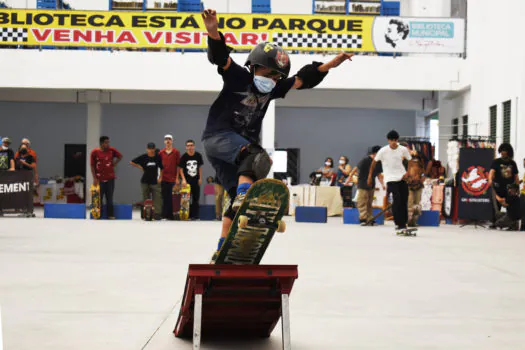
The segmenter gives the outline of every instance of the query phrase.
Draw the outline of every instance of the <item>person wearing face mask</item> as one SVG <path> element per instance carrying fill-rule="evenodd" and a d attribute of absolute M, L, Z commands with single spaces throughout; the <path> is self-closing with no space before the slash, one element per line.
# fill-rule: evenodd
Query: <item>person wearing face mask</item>
<path fill-rule="evenodd" d="M 519 184 L 520 181 L 518 173 L 518 168 L 516 163 L 513 159 L 514 155 L 513 147 L 508 143 L 502 143 L 498 149 L 498 153 L 500 153 L 500 158 L 495 159 L 492 164 L 489 174 L 489 183 L 493 188 L 497 202 L 498 208 L 501 209 L 501 205 L 505 205 L 505 199 L 508 195 L 507 191 L 508 185 L 515 184 Z M 494 223 L 490 228 L 495 228 Z"/>
<path fill-rule="evenodd" d="M 339 165 L 337 170 L 336 181 L 336 186 L 341 187 L 345 186 L 346 179 L 349 175 L 350 174 L 352 169 L 346 156 L 341 156 L 339 160 Z"/>
<path fill-rule="evenodd" d="M 32 171 L 36 168 L 36 164 L 34 158 L 30 153 L 26 145 L 22 144 L 17 151 L 15 160 L 16 170 L 25 170 Z"/>
<path fill-rule="evenodd" d="M 14 171 L 15 169 L 14 152 L 9 147 L 11 143 L 11 142 L 10 138 L 6 137 L 5 136 L 2 140 L 2 145 L 0 149 L 0 171 Z"/>
<path fill-rule="evenodd" d="M 325 160 L 324 166 L 320 168 L 319 168 L 317 172 L 322 174 L 321 180 L 320 183 L 322 186 L 328 186 L 331 184 L 333 175 L 334 175 L 333 163 L 333 159 L 331 157 L 327 157 Z"/>
<path fill-rule="evenodd" d="M 223 34 L 218 31 L 218 21 L 216 11 L 208 9 L 201 13 L 208 33 L 208 60 L 218 66 L 218 72 L 223 80 L 223 87 L 219 95 L 210 108 L 206 125 L 202 138 L 206 154 L 218 177 L 228 194 L 230 204 L 224 212 L 221 236 L 218 246 L 219 251 L 228 232 L 237 209 L 241 205 L 246 193 L 253 182 L 266 177 L 271 167 L 271 159 L 261 146 L 259 137 L 262 126 L 262 121 L 271 100 L 282 98 L 292 89 L 308 89 L 316 86 L 323 81 L 329 70 L 338 66 L 346 60 L 350 60 L 353 54 L 341 53 L 327 63 L 314 62 L 303 67 L 295 75 L 290 77 L 290 60 L 288 54 L 279 46 L 274 43 L 264 42 L 257 44 L 249 54 L 244 67 L 234 62 L 229 55 L 231 48 L 227 47 Z"/>

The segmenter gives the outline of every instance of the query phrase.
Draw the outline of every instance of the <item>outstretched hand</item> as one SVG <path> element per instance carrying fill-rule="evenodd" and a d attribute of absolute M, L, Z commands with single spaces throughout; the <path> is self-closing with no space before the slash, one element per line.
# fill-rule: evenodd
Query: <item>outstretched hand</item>
<path fill-rule="evenodd" d="M 220 37 L 218 31 L 218 23 L 216 10 L 208 9 L 203 11 L 201 15 L 202 15 L 203 20 L 209 35 L 214 39 L 220 39 Z"/>
<path fill-rule="evenodd" d="M 355 55 L 352 53 L 341 52 L 334 58 L 330 61 L 320 66 L 319 66 L 318 70 L 321 72 L 327 72 L 329 69 L 338 67 L 341 64 L 345 61 L 348 60 L 352 61 L 352 57 Z"/>

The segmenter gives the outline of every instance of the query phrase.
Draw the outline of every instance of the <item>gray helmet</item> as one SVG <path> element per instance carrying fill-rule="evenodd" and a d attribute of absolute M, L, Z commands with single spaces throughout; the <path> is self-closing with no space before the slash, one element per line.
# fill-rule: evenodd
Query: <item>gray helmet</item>
<path fill-rule="evenodd" d="M 266 67 L 276 71 L 283 75 L 284 78 L 287 78 L 289 74 L 291 65 L 289 57 L 285 50 L 277 44 L 268 42 L 262 42 L 253 48 L 249 55 L 245 64 L 246 66 L 257 65 Z"/>

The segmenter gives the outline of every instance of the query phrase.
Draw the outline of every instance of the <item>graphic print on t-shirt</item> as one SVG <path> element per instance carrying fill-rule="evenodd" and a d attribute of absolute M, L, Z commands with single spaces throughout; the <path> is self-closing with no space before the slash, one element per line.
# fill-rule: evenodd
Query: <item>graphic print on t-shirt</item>
<path fill-rule="evenodd" d="M 188 175 L 192 177 L 196 177 L 197 176 L 198 168 L 198 161 L 196 160 L 188 160 L 186 164 L 186 167 Z"/>
<path fill-rule="evenodd" d="M 509 179 L 513 177 L 513 168 L 512 164 L 501 164 L 500 168 L 501 174 L 501 176 L 505 179 Z"/>
<path fill-rule="evenodd" d="M 257 123 L 261 121 L 264 116 L 265 112 L 264 106 L 270 101 L 270 94 L 262 95 L 258 95 L 252 91 L 250 86 L 246 92 L 236 92 L 235 94 L 246 97 L 242 99 L 234 110 L 233 126 L 241 135 L 246 136 L 253 134 L 257 131 Z"/>

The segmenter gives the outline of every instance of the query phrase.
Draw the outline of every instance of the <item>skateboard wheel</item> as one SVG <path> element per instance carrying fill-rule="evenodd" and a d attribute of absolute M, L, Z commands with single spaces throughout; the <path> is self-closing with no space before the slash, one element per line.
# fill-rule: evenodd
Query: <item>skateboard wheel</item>
<path fill-rule="evenodd" d="M 284 233 L 286 230 L 286 222 L 284 221 L 278 221 L 278 225 L 277 232 L 282 233 Z"/>
<path fill-rule="evenodd" d="M 243 215 L 240 215 L 238 221 L 238 226 L 241 228 L 246 228 L 248 225 L 249 218 L 247 216 Z"/>

